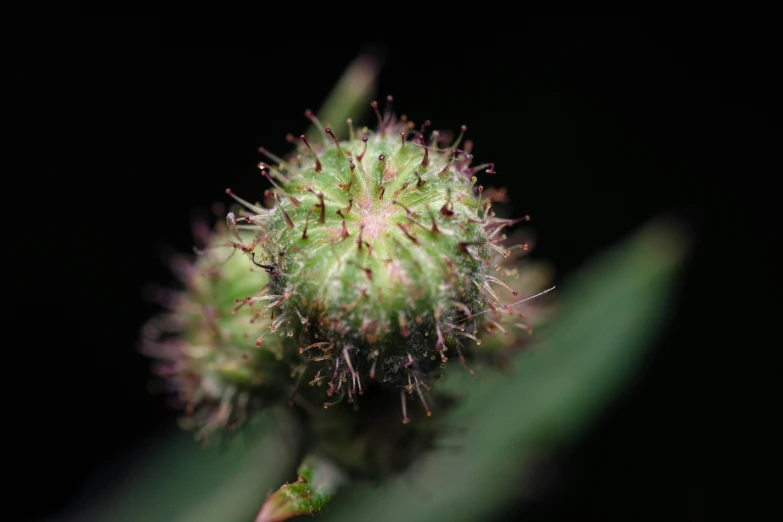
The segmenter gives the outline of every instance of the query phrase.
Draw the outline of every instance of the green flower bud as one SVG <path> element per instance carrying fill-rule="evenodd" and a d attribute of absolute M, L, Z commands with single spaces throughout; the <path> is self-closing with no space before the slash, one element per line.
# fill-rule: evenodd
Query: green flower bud
<path fill-rule="evenodd" d="M 210 238 L 211 247 L 202 252 L 195 264 L 175 255 L 170 264 L 187 288 L 184 292 L 158 291 L 153 297 L 171 311 L 150 320 L 143 329 L 142 352 L 159 360 L 153 371 L 165 379 L 188 415 L 181 420 L 184 428 L 199 428 L 198 438 L 204 439 L 213 431 L 243 423 L 249 406 L 260 406 L 277 396 L 287 387 L 288 379 L 281 377 L 282 344 L 269 342 L 267 350 L 257 350 L 253 343 L 259 329 L 268 330 L 273 322 L 259 310 L 251 316 L 240 312 L 249 302 L 236 296 L 254 294 L 267 278 L 265 272 L 252 268 L 244 256 L 230 254 L 235 250 L 234 235 L 219 233 Z M 253 237 L 244 233 L 245 241 Z"/>
<path fill-rule="evenodd" d="M 164 360 L 162 373 L 168 376 L 194 418 L 192 422 L 206 432 L 241 421 L 249 405 L 286 400 L 312 406 L 314 391 L 322 397 L 324 408 L 359 401 L 373 382 L 400 396 L 402 423 L 410 422 L 409 397 L 419 402 L 421 413 L 431 416 L 433 381 L 450 358 L 457 358 L 473 373 L 465 356 L 514 344 L 509 332 L 528 334 L 530 327 L 520 319 L 514 306 L 521 302 L 511 258 L 528 251 L 525 243 L 509 245 L 504 232 L 513 224 L 530 218 L 506 219 L 494 215 L 492 199 L 477 182 L 476 173 L 495 175 L 494 164 L 473 166 L 472 142 L 463 142 L 465 127 L 457 134 L 429 130 L 430 121 L 419 127 L 388 110 L 383 115 L 373 101 L 379 127 L 355 131 L 349 119 L 349 138 L 342 141 L 307 111 L 322 138 L 319 142 L 301 135 L 293 152 L 283 159 L 260 149 L 272 161 L 258 166 L 272 184 L 262 203 L 252 203 L 226 190 L 239 204 L 209 238 L 209 244 L 185 276 L 188 292 L 170 304 L 172 320 L 155 319 L 147 329 L 147 352 Z M 163 329 L 175 335 L 164 341 L 159 338 Z"/>

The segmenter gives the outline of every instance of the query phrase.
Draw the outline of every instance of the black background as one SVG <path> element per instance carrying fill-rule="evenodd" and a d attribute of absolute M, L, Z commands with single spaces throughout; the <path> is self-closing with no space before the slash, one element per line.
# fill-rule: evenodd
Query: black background
<path fill-rule="evenodd" d="M 225 197 L 226 186 L 252 200 L 266 186 L 255 167 L 260 144 L 281 154 L 287 151 L 285 133 L 305 130 L 304 108 L 317 109 L 346 66 L 369 43 L 383 50 L 384 62 L 378 95 L 393 94 L 397 109 L 416 121 L 431 119 L 436 127 L 454 128 L 467 123 L 477 161 L 494 161 L 499 175 L 490 181 L 508 188 L 517 214 L 531 214 L 538 239 L 533 256 L 553 261 L 558 279 L 654 217 L 665 213 L 682 217 L 697 242 L 671 322 L 636 384 L 604 416 L 580 446 L 564 454 L 524 516 L 527 520 L 581 520 L 620 516 L 637 520 L 701 520 L 703 513 L 704 396 L 701 361 L 706 348 L 699 334 L 704 288 L 711 282 L 702 243 L 709 203 L 730 188 L 715 223 L 736 219 L 749 189 L 766 174 L 755 151 L 771 147 L 773 122 L 768 101 L 781 87 L 773 82 L 771 55 L 779 40 L 774 28 L 761 19 L 673 22 L 606 18 L 517 20 L 515 32 L 466 30 L 463 36 L 378 38 L 377 34 L 279 38 L 248 23 L 200 25 L 154 18 L 82 18 L 65 32 L 38 31 L 31 45 L 42 51 L 35 60 L 20 59 L 21 101 L 33 139 L 28 161 L 66 191 L 26 211 L 53 215 L 54 237 L 36 234 L 37 256 L 61 242 L 56 271 L 55 302 L 30 294 L 21 308 L 67 318 L 61 331 L 30 331 L 40 342 L 40 352 L 23 356 L 45 362 L 40 385 L 31 386 L 11 408 L 15 425 L 22 427 L 6 450 L 19 489 L 36 491 L 40 501 L 11 503 L 29 518 L 57 513 L 79 492 L 89 475 L 175 419 L 161 398 L 147 393 L 149 362 L 134 351 L 140 323 L 157 309 L 140 298 L 145 283 L 172 281 L 159 253 L 166 247 L 189 250 L 191 218 Z M 763 220 L 768 196 L 759 192 L 750 211 Z"/>

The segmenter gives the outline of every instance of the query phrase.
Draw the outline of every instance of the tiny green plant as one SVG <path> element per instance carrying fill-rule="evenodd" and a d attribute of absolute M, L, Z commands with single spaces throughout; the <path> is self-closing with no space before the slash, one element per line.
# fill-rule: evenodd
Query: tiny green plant
<path fill-rule="evenodd" d="M 299 485 L 287 485 L 269 499 L 258 520 L 279 520 L 320 509 L 345 479 L 344 472 L 322 472 L 335 466 L 356 474 L 379 475 L 398 469 L 431 445 L 438 432 L 437 411 L 448 408 L 455 397 L 439 392 L 437 383 L 451 360 L 473 375 L 472 359 L 502 360 L 503 354 L 525 345 L 532 328 L 515 307 L 537 296 L 523 295 L 517 261 L 530 247 L 507 236 L 509 229 L 530 219 L 501 217 L 492 208 L 504 192 L 484 189 L 477 178 L 497 176 L 494 163 L 476 164 L 464 125 L 455 133 L 433 129 L 430 120 L 418 125 L 393 111 L 391 95 L 383 105 L 371 103 L 378 125 L 355 128 L 350 118 L 343 139 L 309 110 L 305 114 L 317 132 L 289 138 L 294 150 L 282 158 L 261 147 L 260 173 L 270 183 L 261 201 L 251 202 L 227 188 L 233 206 L 213 229 L 198 227 L 195 262 L 177 256 L 172 264 L 185 286 L 182 292 L 163 291 L 159 296 L 169 312 L 152 319 L 144 328 L 144 351 L 158 360 L 155 371 L 166 379 L 184 411 L 183 427 L 194 429 L 199 440 L 237 429 L 254 411 L 284 403 L 301 412 L 308 436 L 307 473 L 300 473 Z M 327 493 L 316 495 L 308 476 L 330 477 L 318 485 Z"/>

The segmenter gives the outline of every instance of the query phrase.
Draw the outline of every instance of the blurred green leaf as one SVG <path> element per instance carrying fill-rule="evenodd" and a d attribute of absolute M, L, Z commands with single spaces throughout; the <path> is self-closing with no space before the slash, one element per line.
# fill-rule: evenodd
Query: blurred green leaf
<path fill-rule="evenodd" d="M 330 127 L 337 136 L 346 139 L 348 135 L 346 119 L 352 116 L 357 122 L 369 109 L 370 98 L 374 95 L 376 81 L 380 67 L 380 60 L 375 54 L 365 53 L 356 58 L 347 68 L 316 115 L 325 127 Z M 308 140 L 324 140 L 325 136 L 315 126 L 311 126 L 306 133 Z"/>
<path fill-rule="evenodd" d="M 557 449 L 578 435 L 631 375 L 664 319 L 676 276 L 686 248 L 675 223 L 656 223 L 586 266 L 578 275 L 560 285 L 560 316 L 535 335 L 547 340 L 517 358 L 514 374 L 508 377 L 485 369 L 472 383 L 466 372 L 454 373 L 446 381 L 453 390 L 464 392 L 464 400 L 452 416 L 454 434 L 442 443 L 461 450 L 439 450 L 428 455 L 410 472 L 375 486 L 367 485 L 346 490 L 327 511 L 325 520 L 348 521 L 479 521 L 525 493 L 519 489 L 539 456 Z"/>
<path fill-rule="evenodd" d="M 280 522 L 298 515 L 313 514 L 321 510 L 331 499 L 337 490 L 347 479 L 346 475 L 333 463 L 327 459 L 316 455 L 308 455 L 298 469 L 298 478 L 296 482 L 284 484 L 280 489 L 268 497 L 257 517 L 255 522 Z"/>
<path fill-rule="evenodd" d="M 191 432 L 179 432 L 163 440 L 154 448 L 145 449 L 137 456 L 138 466 L 127 471 L 128 476 L 106 496 L 96 499 L 89 498 L 90 506 L 78 514 L 78 520 L 88 520 L 122 522 L 181 522 L 252 521 L 263 499 L 289 477 L 294 468 L 299 451 L 299 433 L 288 410 L 268 410 L 253 418 L 236 439 L 229 441 L 222 447 L 218 444 L 203 449 L 193 439 Z"/>

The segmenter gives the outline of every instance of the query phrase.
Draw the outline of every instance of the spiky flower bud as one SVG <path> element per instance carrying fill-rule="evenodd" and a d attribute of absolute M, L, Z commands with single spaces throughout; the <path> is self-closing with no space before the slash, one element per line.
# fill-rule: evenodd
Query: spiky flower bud
<path fill-rule="evenodd" d="M 392 391 L 403 425 L 412 419 L 409 397 L 420 403 L 422 415 L 432 416 L 433 381 L 450 358 L 457 357 L 472 374 L 467 359 L 492 349 L 485 341 L 488 336 L 502 339 L 494 344 L 508 347 L 517 337 L 508 332 L 527 334 L 531 328 L 521 321 L 513 306 L 522 301 L 509 256 L 526 252 L 527 244 L 507 245 L 506 227 L 530 218 L 509 219 L 495 216 L 492 199 L 477 182 L 477 175 L 495 175 L 494 164 L 473 165 L 472 142 L 463 142 L 466 126 L 457 133 L 431 131 L 429 120 L 419 127 L 372 102 L 379 122 L 375 130 L 353 128 L 349 119 L 349 137 L 342 141 L 309 112 L 305 113 L 320 131 L 320 141 L 301 135 L 293 152 L 282 159 L 261 148 L 269 162 L 259 162 L 260 171 L 272 185 L 261 203 L 253 203 L 225 190 L 238 204 L 208 237 L 195 265 L 182 264 L 187 291 L 167 303 L 174 313 L 154 319 L 146 330 L 146 352 L 163 360 L 158 371 L 170 379 L 190 415 L 188 423 L 200 429 L 201 435 L 242 422 L 249 407 L 279 402 L 299 403 L 312 413 L 315 402 L 327 409 L 340 403 L 360 403 L 367 392 Z"/>
<path fill-rule="evenodd" d="M 180 255 L 171 259 L 171 266 L 185 286 L 185 291 L 158 290 L 151 296 L 172 312 L 152 318 L 143 328 L 142 352 L 157 359 L 154 372 L 165 379 L 188 415 L 182 418 L 183 427 L 197 429 L 198 439 L 205 439 L 211 432 L 243 423 L 249 406 L 257 405 L 260 398 L 269 399 L 278 395 L 288 384 L 276 367 L 282 357 L 282 343 L 269 343 L 266 350 L 256 350 L 250 339 L 256 339 L 259 329 L 268 330 L 272 323 L 262 312 L 249 316 L 237 312 L 248 302 L 235 297 L 256 293 L 266 276 L 248 269 L 246 258 L 236 255 L 228 255 L 218 247 L 225 244 L 234 249 L 234 235 L 219 233 L 201 239 L 209 242 L 210 247 L 202 252 L 194 265 Z"/>

